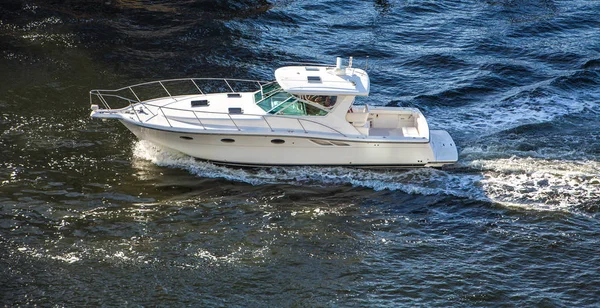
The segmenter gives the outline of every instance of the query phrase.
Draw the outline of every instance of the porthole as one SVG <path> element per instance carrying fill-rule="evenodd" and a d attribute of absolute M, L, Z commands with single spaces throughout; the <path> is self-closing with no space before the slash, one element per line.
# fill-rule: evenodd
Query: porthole
<path fill-rule="evenodd" d="M 181 139 L 188 140 L 193 140 L 193 138 L 188 136 L 180 136 Z"/>
<path fill-rule="evenodd" d="M 271 143 L 276 144 L 281 144 L 285 143 L 285 140 L 279 139 L 273 139 L 272 138 Z"/>
<path fill-rule="evenodd" d="M 225 139 L 221 139 L 221 142 L 227 143 L 231 143 L 235 142 L 235 140 L 230 138 L 223 138 Z"/>

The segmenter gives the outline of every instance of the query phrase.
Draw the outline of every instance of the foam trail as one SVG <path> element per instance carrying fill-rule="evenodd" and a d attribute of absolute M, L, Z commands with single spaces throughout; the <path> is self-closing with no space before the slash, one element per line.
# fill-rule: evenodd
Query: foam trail
<path fill-rule="evenodd" d="M 514 157 L 509 159 L 476 160 L 469 163 L 471 167 L 481 170 L 483 178 L 480 182 L 482 188 L 490 199 L 503 204 L 521 206 L 543 210 L 568 210 L 583 204 L 600 202 L 600 163 L 593 161 L 573 161 L 551 160 L 532 158 L 520 158 Z"/>
<path fill-rule="evenodd" d="M 581 112 L 587 108 L 592 109 L 598 107 L 595 102 L 577 98 L 566 98 L 554 95 L 550 97 L 539 97 L 521 96 L 500 101 L 494 101 L 474 106 L 450 110 L 446 107 L 439 109 L 432 108 L 429 112 L 436 116 L 427 116 L 432 127 L 437 127 L 466 134 L 492 134 L 524 125 L 548 122 L 565 115 Z"/>
<path fill-rule="evenodd" d="M 230 168 L 196 160 L 186 155 L 172 151 L 142 140 L 137 142 L 134 146 L 133 153 L 135 157 L 148 160 L 160 166 L 180 168 L 202 177 L 213 178 L 223 178 L 228 180 L 248 183 L 253 185 L 270 184 L 296 184 L 321 186 L 326 185 L 349 185 L 370 188 L 376 191 L 386 190 L 397 190 L 412 194 L 435 195 L 452 195 L 460 197 L 471 197 L 474 193 L 472 183 L 478 180 L 480 176 L 453 174 L 439 170 L 426 168 L 405 170 L 375 170 L 339 167 L 278 167 L 247 169 Z"/>
<path fill-rule="evenodd" d="M 185 154 L 161 147 L 145 140 L 141 140 L 134 143 L 133 153 L 134 157 L 148 160 L 159 166 L 185 169 L 191 173 L 202 177 L 213 178 L 223 178 L 228 180 L 248 183 L 253 185 L 266 184 L 270 183 L 275 179 L 264 176 L 253 177 L 250 173 L 243 169 L 235 169 L 218 166 L 211 163 L 199 161 Z"/>
<path fill-rule="evenodd" d="M 581 204 L 600 201 L 600 164 L 594 161 L 580 162 L 549 160 L 534 158 L 485 159 L 463 162 L 463 171 L 448 171 L 426 168 L 403 170 L 375 170 L 339 167 L 279 167 L 248 169 L 230 168 L 196 160 L 192 157 L 157 146 L 147 141 L 138 141 L 134 147 L 134 156 L 151 161 L 157 165 L 184 169 L 197 176 L 211 178 L 220 178 L 257 185 L 272 184 L 313 185 L 318 186 L 347 185 L 370 188 L 376 191 L 386 190 L 425 195 L 446 195 L 537 210 L 568 211 Z"/>

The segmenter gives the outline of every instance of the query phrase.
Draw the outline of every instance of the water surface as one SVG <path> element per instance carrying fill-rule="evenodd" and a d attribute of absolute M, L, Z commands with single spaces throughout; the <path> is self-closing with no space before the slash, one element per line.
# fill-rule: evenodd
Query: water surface
<path fill-rule="evenodd" d="M 491 306 L 594 307 L 600 301 L 600 119 L 600 37 L 597 1 L 343 1 L 86 1 L 8 1 L 0 5 L 0 210 L 0 302 L 7 306 L 113 306 L 382 306 Z M 374 105 L 419 107 L 434 128 L 449 130 L 459 148 L 459 164 L 449 169 L 369 170 L 346 168 L 281 168 L 243 169 L 211 165 L 139 140 L 118 123 L 89 120 L 89 89 L 110 89 L 151 80 L 188 77 L 231 77 L 270 80 L 275 69 L 294 61 L 334 63 L 336 56 L 353 56 L 358 67 L 368 66 L 373 92 L 360 102 Z"/>

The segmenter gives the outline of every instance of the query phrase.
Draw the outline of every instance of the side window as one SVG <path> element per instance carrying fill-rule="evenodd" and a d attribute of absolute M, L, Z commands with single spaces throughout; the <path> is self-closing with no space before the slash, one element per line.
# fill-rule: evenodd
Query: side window
<path fill-rule="evenodd" d="M 257 105 L 270 114 L 293 115 L 324 116 L 334 107 L 337 102 L 337 96 L 300 95 L 302 96 L 295 95 L 285 92 L 283 92 L 277 83 L 273 83 L 262 87 L 262 94 L 260 90 L 254 94 L 255 101 Z"/>
<path fill-rule="evenodd" d="M 297 100 L 293 100 L 295 101 L 288 105 L 279 112 L 279 114 L 286 115 L 306 115 L 306 111 L 304 103 L 298 102 Z"/>
<path fill-rule="evenodd" d="M 322 116 L 326 115 L 328 112 L 322 109 L 316 107 L 309 104 L 306 104 L 302 103 L 305 105 L 306 109 L 307 115 Z"/>
<path fill-rule="evenodd" d="M 296 100 L 280 110 L 279 114 L 286 115 L 300 115 L 319 116 L 323 116 L 327 114 L 327 111 L 306 103 Z"/>
<path fill-rule="evenodd" d="M 300 96 L 300 99 L 316 104 L 323 106 L 325 108 L 330 109 L 336 104 L 337 100 L 337 96 L 328 96 L 308 95 L 302 95 L 304 96 Z"/>
<path fill-rule="evenodd" d="M 258 91 L 254 94 L 254 97 L 255 103 L 261 102 L 259 101 L 263 99 L 263 96 L 260 90 Z"/>

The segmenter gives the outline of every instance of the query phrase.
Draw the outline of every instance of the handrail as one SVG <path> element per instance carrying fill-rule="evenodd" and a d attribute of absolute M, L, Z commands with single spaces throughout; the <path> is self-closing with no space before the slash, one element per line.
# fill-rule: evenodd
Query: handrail
<path fill-rule="evenodd" d="M 230 89 L 232 93 L 235 92 L 234 90 L 226 79 L 223 79 L 227 85 Z"/>
<path fill-rule="evenodd" d="M 254 117 L 261 118 L 267 125 L 272 133 L 275 131 L 274 127 L 270 119 L 286 119 L 294 122 L 298 122 L 304 133 L 308 134 L 309 130 L 301 123 L 311 123 L 327 129 L 342 136 L 347 137 L 345 134 L 334 128 L 319 122 L 313 120 L 281 115 L 261 114 L 240 114 L 234 116 L 242 116 L 246 119 Z M 165 113 L 165 110 L 179 111 L 188 113 L 192 113 L 200 125 L 205 130 L 207 131 L 206 124 L 202 122 L 198 116 L 198 114 L 203 114 L 222 115 L 229 119 L 237 131 L 243 131 L 243 130 L 233 117 L 228 113 L 223 112 L 199 111 L 178 108 L 166 107 L 148 103 L 142 103 L 146 108 L 151 107 L 157 108 L 165 119 L 170 127 L 174 127 L 169 118 L 173 119 Z M 145 122 L 138 119 L 141 124 Z"/>
<path fill-rule="evenodd" d="M 196 113 L 196 111 L 192 111 L 192 112 L 200 124 L 203 128 L 204 130 L 208 130 L 207 129 L 202 122 L 198 117 Z"/>
<path fill-rule="evenodd" d="M 305 132 L 306 133 L 308 133 L 304 126 L 304 124 L 303 126 L 300 120 L 301 119 L 298 119 L 298 122 Z"/>
<path fill-rule="evenodd" d="M 109 97 L 113 97 L 121 99 L 126 101 L 130 103 L 140 103 L 144 104 L 144 102 L 139 101 L 130 99 L 119 95 L 111 94 L 101 94 L 95 93 L 93 92 L 97 90 L 92 90 L 91 92 L 90 90 L 90 95 L 96 95 L 99 99 L 101 101 L 107 106 L 109 110 L 110 110 L 114 109 L 110 107 L 106 101 L 104 97 L 104 96 Z"/>
<path fill-rule="evenodd" d="M 177 101 L 176 97 L 181 95 L 175 95 L 170 91 L 168 89 L 166 84 L 176 82 L 182 83 L 183 82 L 191 82 L 201 95 L 204 95 L 212 93 L 223 93 L 220 91 L 216 92 L 202 91 L 202 90 L 196 81 L 203 81 L 208 82 L 212 81 L 225 82 L 222 84 L 232 91 L 224 93 L 235 93 L 235 91 L 229 82 L 240 82 L 247 83 L 257 90 L 254 91 L 262 90 L 262 87 L 275 81 L 266 81 L 245 79 L 221 78 L 178 78 L 176 79 L 170 79 L 151 81 L 127 86 L 117 89 L 110 90 L 102 89 L 95 89 L 90 91 L 90 104 L 94 104 L 92 95 L 96 96 L 103 106 L 110 110 L 113 109 L 108 102 L 106 98 L 115 98 L 127 102 L 128 106 L 134 103 L 139 103 L 144 105 L 149 101 L 159 98 L 163 98 L 163 96 L 158 95 L 154 95 L 150 98 L 141 99 L 136 90 L 144 86 L 153 85 L 159 89 L 161 88 L 169 97 L 175 101 Z M 133 95 L 134 99 L 126 97 L 124 93 L 119 93 L 124 91 Z M 182 95 L 189 95 L 193 94 L 198 95 L 194 90 L 194 93 L 186 93 Z"/>
<path fill-rule="evenodd" d="M 169 79 L 150 81 L 137 84 L 131 85 L 116 89 L 95 89 L 90 91 L 101 91 L 112 92 L 121 91 L 126 89 L 130 87 L 132 88 L 147 85 L 161 82 L 166 83 L 164 82 L 185 81 L 199 80 L 208 81 L 225 81 L 223 80 L 231 81 L 242 82 L 268 84 L 274 81 L 255 80 L 245 79 L 223 78 L 177 78 L 175 79 Z"/>
<path fill-rule="evenodd" d="M 167 89 L 160 80 L 159 82 L 158 80 L 158 82 L 162 87 L 170 98 L 173 99 L 173 98 L 170 93 Z M 130 88 L 131 90 L 131 87 Z"/>
<path fill-rule="evenodd" d="M 204 94 L 200 88 L 193 79 L 191 80 L 194 85 L 203 96 Z"/>
<path fill-rule="evenodd" d="M 315 124 L 322 127 L 326 128 L 342 136 L 347 137 L 345 134 L 334 128 L 319 122 L 313 120 L 281 115 L 263 114 L 237 114 L 234 116 L 242 116 L 245 118 L 258 117 L 262 118 L 269 127 L 272 132 L 275 132 L 271 124 L 267 119 L 288 119 L 291 121 L 297 121 L 300 125 L 305 134 L 310 132 L 303 126 L 302 122 L 306 122 Z M 179 108 L 167 107 L 160 106 L 152 104 L 146 104 L 146 109 L 148 105 L 149 106 L 159 108 L 171 126 L 168 120 L 168 116 L 165 115 L 163 109 L 176 111 L 189 112 L 193 113 L 201 126 L 206 130 L 206 125 L 201 122 L 197 114 L 202 114 L 223 115 L 228 117 L 234 125 L 236 130 L 243 131 L 240 127 L 235 121 L 231 114 L 223 112 L 205 111 L 199 111 L 183 109 Z"/>
<path fill-rule="evenodd" d="M 136 109 L 132 107 L 133 110 L 139 122 L 142 122 L 140 117 L 139 116 L 138 112 L 135 110 Z"/>
<path fill-rule="evenodd" d="M 244 82 L 253 83 L 257 91 L 263 91 L 263 87 L 275 82 L 273 81 L 266 81 L 239 79 L 207 78 L 180 78 L 146 82 L 128 86 L 113 90 L 102 90 L 96 89 L 90 91 L 90 104 L 93 104 L 94 95 L 105 106 L 107 110 L 114 110 L 109 104 L 106 98 L 111 98 L 125 102 L 129 106 L 124 106 L 120 109 L 128 107 L 132 109 L 140 123 L 145 123 L 142 119 L 135 108 L 134 104 L 141 106 L 152 114 L 152 117 L 145 119 L 146 123 L 160 114 L 165 118 L 167 124 L 171 127 L 173 127 L 172 121 L 173 117 L 167 115 L 166 111 L 177 111 L 187 113 L 191 112 L 202 128 L 207 131 L 207 124 L 202 122 L 198 114 L 205 114 L 222 115 L 225 119 L 229 118 L 236 130 L 243 131 L 243 127 L 235 119 L 242 120 L 254 117 L 262 119 L 272 133 L 280 126 L 273 123 L 273 119 L 283 119 L 290 120 L 283 125 L 288 125 L 292 122 L 297 122 L 304 133 L 310 133 L 306 127 L 306 123 L 311 123 L 345 137 L 348 137 L 338 130 L 322 123 L 308 119 L 304 119 L 290 116 L 265 114 L 245 114 L 235 115 L 234 119 L 230 113 L 220 112 L 200 111 L 162 106 L 150 103 L 150 101 L 165 97 L 155 95 L 154 97 L 142 100 L 141 96 L 136 91 L 140 87 L 150 85 L 154 85 L 166 92 L 169 98 L 174 99 L 183 95 L 205 95 L 211 93 L 224 93 L 222 92 L 210 92 L 204 91 L 195 81 L 217 81 L 224 82 L 226 87 L 234 93 L 234 89 L 229 82 Z M 190 82 L 198 92 L 182 94 L 174 94 L 168 90 L 166 84 L 172 82 Z M 120 95 L 120 90 L 134 95 L 135 99 L 130 98 Z M 154 111 L 149 107 L 155 108 Z M 290 127 L 281 127 L 284 129 Z M 241 116 L 243 119 L 237 118 Z"/>
<path fill-rule="evenodd" d="M 297 64 L 306 66 L 308 65 L 312 66 L 329 67 L 334 67 L 336 66 L 332 66 L 331 63 L 324 63 L 312 62 L 314 63 L 308 62 L 300 62 L 290 61 L 285 63 L 293 64 Z"/>
<path fill-rule="evenodd" d="M 234 119 L 231 116 L 231 114 L 227 113 L 228 116 L 231 121 L 237 129 L 238 131 L 242 131 L 241 130 L 237 124 L 236 124 Z"/>
<path fill-rule="evenodd" d="M 116 89 L 94 89 L 90 91 L 90 104 L 93 104 L 92 94 L 97 96 L 100 101 L 109 109 L 112 109 L 103 96 L 114 97 L 127 101 L 130 105 L 133 102 L 144 103 L 142 102 L 157 98 L 162 98 L 162 96 L 158 96 L 142 100 L 138 94 L 133 90 L 144 86 L 153 85 L 160 86 L 167 94 L 170 98 L 174 99 L 172 93 L 167 88 L 165 84 L 175 82 L 191 82 L 194 86 L 202 95 L 206 95 L 208 93 L 218 93 L 216 92 L 211 92 L 203 91 L 195 81 L 216 81 L 223 82 L 231 92 L 224 92 L 227 93 L 235 93 L 233 87 L 231 87 L 230 82 L 242 82 L 252 84 L 257 91 L 264 86 L 274 81 L 266 81 L 245 79 L 221 78 L 178 78 L 176 79 L 169 79 L 152 81 L 135 84 Z M 136 100 L 117 95 L 111 94 L 120 92 L 129 90 Z M 186 93 L 186 95 L 193 94 L 191 93 Z"/>
<path fill-rule="evenodd" d="M 167 120 L 167 124 L 168 123 L 170 127 L 173 127 L 170 122 L 168 118 L 164 112 L 165 111 L 161 108 L 159 108 L 159 109 L 163 115 L 163 117 Z"/>

